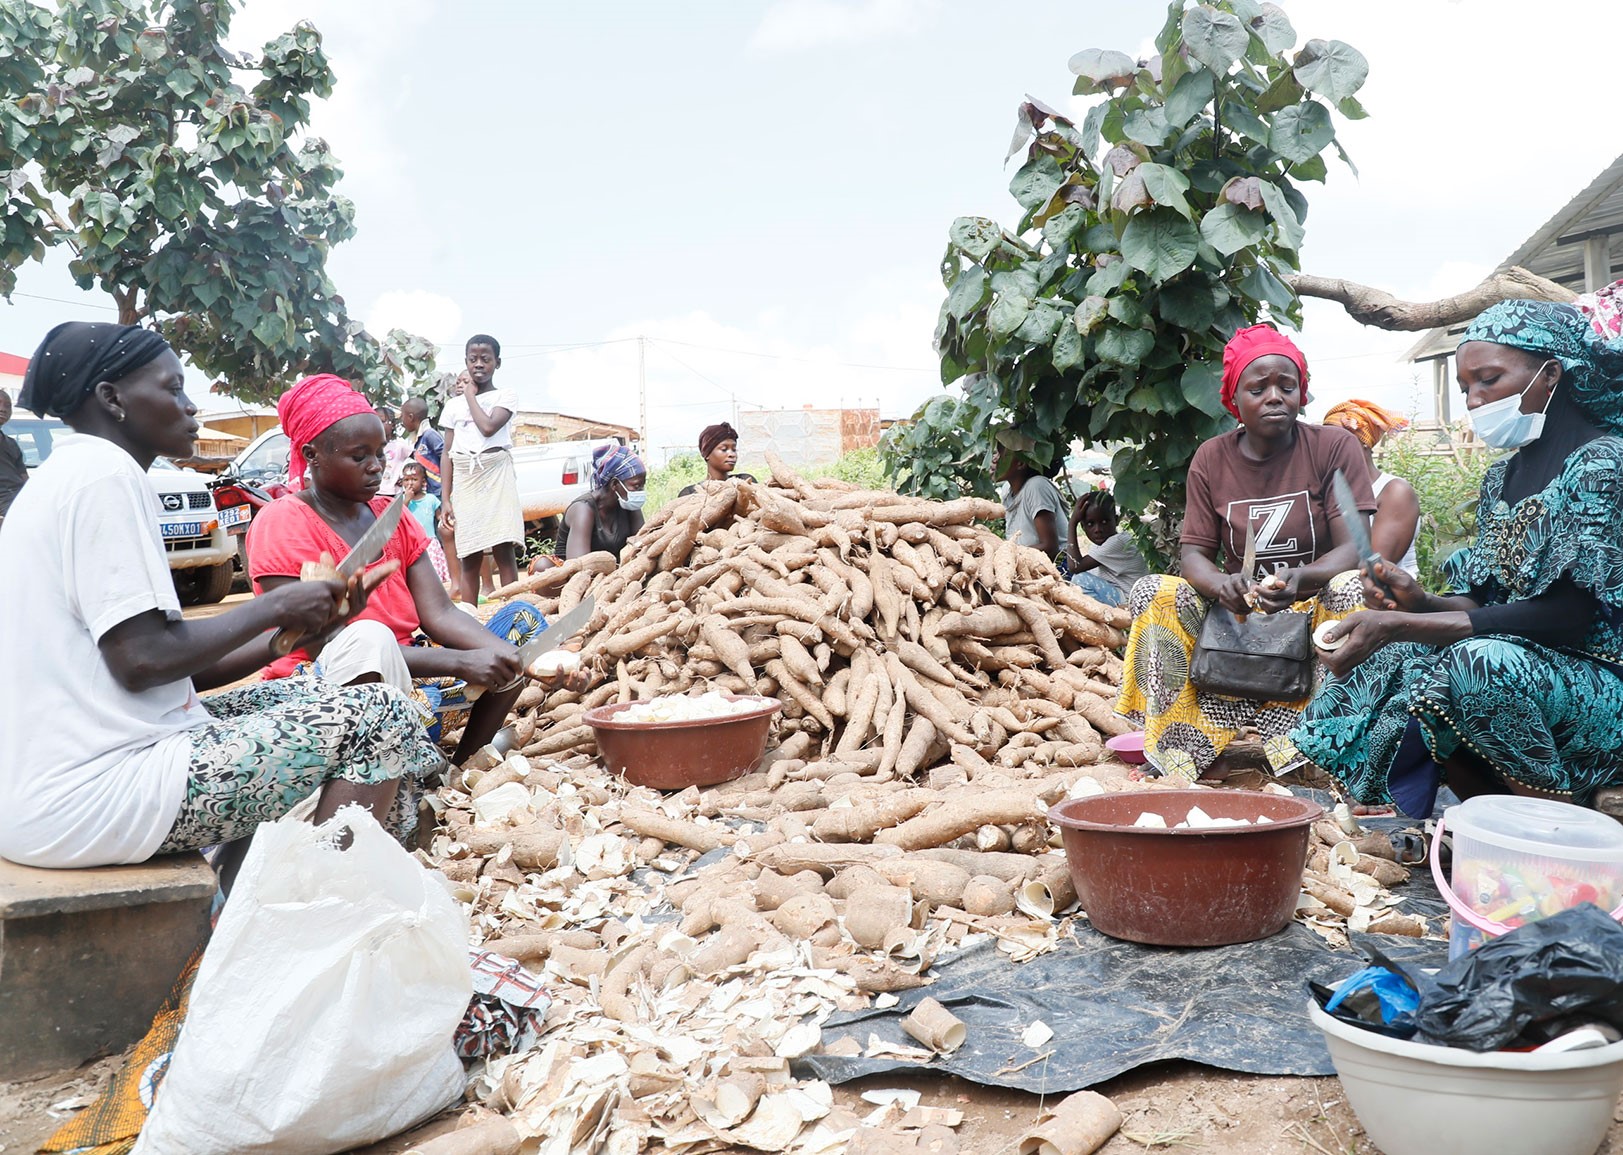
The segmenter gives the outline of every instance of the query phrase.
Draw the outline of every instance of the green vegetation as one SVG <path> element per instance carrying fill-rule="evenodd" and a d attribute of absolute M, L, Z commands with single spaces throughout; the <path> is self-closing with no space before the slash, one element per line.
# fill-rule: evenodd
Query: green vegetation
<path fill-rule="evenodd" d="M 1442 563 L 1458 548 L 1469 543 L 1476 533 L 1475 517 L 1479 492 L 1484 473 L 1499 455 L 1485 452 L 1438 455 L 1423 454 L 1421 435 L 1406 433 L 1387 437 L 1376 454 L 1380 468 L 1414 485 L 1422 512 L 1415 545 L 1422 584 L 1433 592 L 1443 592 Z"/>
<path fill-rule="evenodd" d="M 354 205 L 336 191 L 342 171 L 324 142 L 307 134 L 312 100 L 329 97 L 335 80 L 317 30 L 306 21 L 267 44 L 258 58 L 225 48 L 234 4 L 225 0 L 68 0 L 48 7 L 29 0 L 0 1 L 0 295 L 15 289 L 17 267 L 60 246 L 70 250 L 70 273 L 81 289 L 101 288 L 117 302 L 120 323 L 151 323 L 204 374 L 220 379 L 223 391 L 245 400 L 270 401 L 299 373 L 330 370 L 352 380 L 375 399 L 398 401 L 404 390 L 431 377 L 434 346 L 397 329 L 380 342 L 351 316 L 325 269 L 329 251 L 355 233 Z"/>
<path fill-rule="evenodd" d="M 1331 109 L 1352 120 L 1366 115 L 1355 97 L 1369 70 L 1361 53 L 1343 42 L 1313 39 L 1293 51 L 1297 34 L 1278 5 L 1254 0 L 1172 1 L 1150 59 L 1090 48 L 1070 59 L 1077 95 L 1104 97 L 1079 123 L 1032 99 L 1020 105 L 1011 156 L 1025 152 L 1009 189 L 1023 212 L 1013 229 L 987 218 L 963 217 L 952 223 L 941 269 L 946 292 L 935 337 L 943 384 L 958 388 L 934 398 L 884 439 L 885 458 L 901 489 L 937 498 L 989 491 L 992 459 L 1000 445 L 1021 453 L 1040 468 L 1066 453 L 1071 442 L 1124 445 L 1112 458 L 1116 498 L 1125 512 L 1181 508 L 1188 462 L 1199 442 L 1233 425 L 1218 401 L 1222 346 L 1235 330 L 1265 317 L 1298 326 L 1301 304 L 1283 278 L 1298 270 L 1307 209 L 1305 183 L 1325 180 L 1329 149 L 1347 159 L 1337 140 Z"/>

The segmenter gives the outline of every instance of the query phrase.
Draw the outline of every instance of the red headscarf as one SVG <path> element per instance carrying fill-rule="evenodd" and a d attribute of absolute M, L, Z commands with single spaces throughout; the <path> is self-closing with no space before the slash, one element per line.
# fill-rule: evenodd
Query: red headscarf
<path fill-rule="evenodd" d="M 342 419 L 360 414 L 374 415 L 374 406 L 346 380 L 330 374 L 322 374 L 304 378 L 278 400 L 277 409 L 282 427 L 289 439 L 289 484 L 295 490 L 303 489 L 306 464 L 302 451 L 304 446 Z"/>
<path fill-rule="evenodd" d="M 1238 419 L 1241 415 L 1233 399 L 1242 373 L 1254 361 L 1264 356 L 1275 355 L 1285 356 L 1296 364 L 1299 371 L 1301 404 L 1306 405 L 1308 389 L 1308 370 L 1305 356 L 1291 340 L 1269 325 L 1260 324 L 1238 330 L 1224 347 L 1222 383 L 1220 398 L 1224 407 Z"/>

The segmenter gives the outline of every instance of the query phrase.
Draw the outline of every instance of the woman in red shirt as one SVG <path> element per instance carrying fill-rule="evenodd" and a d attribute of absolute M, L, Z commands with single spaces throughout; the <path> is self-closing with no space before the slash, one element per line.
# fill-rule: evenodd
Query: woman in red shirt
<path fill-rule="evenodd" d="M 524 682 L 516 646 L 546 628 L 540 613 L 524 602 L 509 603 L 488 628 L 451 602 L 428 557 L 428 537 L 414 518 L 405 516 L 385 547 L 381 560 L 398 560 L 401 569 L 376 587 L 357 620 L 325 645 L 318 661 L 300 649 L 266 667 L 263 676 L 273 680 L 305 667 L 340 685 L 382 680 L 408 691 L 424 690 L 429 709 L 443 716 L 467 706 L 461 691 L 469 685 L 490 688 L 472 707 L 453 761 L 458 762 L 487 743 L 505 719 Z M 387 507 L 391 499 L 377 495 L 386 469 L 386 431 L 370 405 L 348 382 L 328 374 L 304 379 L 280 399 L 277 410 L 290 441 L 290 480 L 296 491 L 261 510 L 250 527 L 249 551 L 256 594 L 297 581 L 303 564 L 326 554 L 341 559 Z M 419 633 L 433 645 L 419 644 Z"/>

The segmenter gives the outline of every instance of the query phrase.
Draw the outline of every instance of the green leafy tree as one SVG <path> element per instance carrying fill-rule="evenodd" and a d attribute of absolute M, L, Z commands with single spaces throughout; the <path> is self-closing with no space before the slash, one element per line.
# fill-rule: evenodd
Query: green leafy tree
<path fill-rule="evenodd" d="M 334 190 L 342 172 L 323 140 L 305 136 L 312 100 L 329 96 L 334 80 L 316 28 L 303 22 L 267 45 L 258 60 L 226 50 L 233 0 L 65 0 L 54 12 L 27 0 L 0 0 L 0 291 L 10 296 L 19 265 L 63 244 L 71 250 L 70 273 L 83 289 L 99 286 L 116 300 L 121 323 L 152 323 L 224 392 L 248 400 L 268 400 L 299 372 L 332 371 L 354 380 L 379 399 L 397 397 L 408 381 L 427 377 L 422 341 L 407 334 L 381 343 L 350 316 L 324 269 L 331 247 L 354 234 L 354 206 Z"/>
<path fill-rule="evenodd" d="M 1340 41 L 1311 40 L 1291 54 L 1297 35 L 1280 7 L 1251 0 L 1173 1 L 1150 60 L 1092 48 L 1070 60 L 1077 94 L 1103 96 L 1079 124 L 1031 98 L 1021 105 L 1009 156 L 1027 156 L 1009 186 L 1023 213 L 1013 229 L 977 216 L 953 221 L 941 272 L 947 291 L 935 336 L 943 384 L 960 387 L 927 403 L 885 441 L 887 461 L 900 486 L 936 497 L 959 491 L 985 492 L 998 445 L 1014 449 L 1040 468 L 1065 455 L 1071 442 L 1119 446 L 1111 464 L 1120 506 L 1137 512 L 1158 501 L 1180 509 L 1187 466 L 1199 442 L 1233 425 L 1219 401 L 1222 347 L 1233 331 L 1264 317 L 1299 326 L 1300 302 L 1282 278 L 1297 269 L 1308 204 L 1300 185 L 1326 178 L 1325 151 L 1340 153 L 1330 107 L 1353 119 L 1366 115 L 1354 97 L 1368 73 L 1363 55 Z"/>

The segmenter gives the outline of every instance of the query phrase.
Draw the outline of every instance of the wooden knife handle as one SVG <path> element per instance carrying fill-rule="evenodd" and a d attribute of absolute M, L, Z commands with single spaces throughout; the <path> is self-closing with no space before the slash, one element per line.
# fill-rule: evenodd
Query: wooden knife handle
<path fill-rule="evenodd" d="M 299 581 L 344 581 L 329 553 L 322 553 L 320 560 L 303 562 Z M 271 652 L 278 658 L 286 656 L 299 646 L 305 635 L 284 627 L 277 630 L 270 642 Z M 348 612 L 348 599 L 346 594 L 337 607 L 340 618 Z"/>

